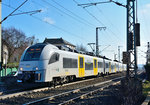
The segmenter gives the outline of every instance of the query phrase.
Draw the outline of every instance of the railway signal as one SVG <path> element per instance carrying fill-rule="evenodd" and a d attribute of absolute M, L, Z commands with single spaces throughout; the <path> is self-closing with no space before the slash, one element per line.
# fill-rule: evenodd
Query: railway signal
<path fill-rule="evenodd" d="M 123 64 L 127 64 L 130 63 L 130 53 L 126 52 L 123 52 L 123 58 L 122 62 L 123 60 Z"/>

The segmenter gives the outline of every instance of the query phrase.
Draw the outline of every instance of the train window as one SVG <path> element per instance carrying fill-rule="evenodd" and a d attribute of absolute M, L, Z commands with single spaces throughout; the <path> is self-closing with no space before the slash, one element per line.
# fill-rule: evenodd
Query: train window
<path fill-rule="evenodd" d="M 111 66 L 111 62 L 109 62 L 109 69 Z"/>
<path fill-rule="evenodd" d="M 39 44 L 32 46 L 28 48 L 24 56 L 23 61 L 35 61 L 39 60 L 40 56 L 42 51 L 45 46 L 46 45 L 37 45 Z"/>
<path fill-rule="evenodd" d="M 63 68 L 77 68 L 77 59 L 67 58 L 63 58 Z"/>
<path fill-rule="evenodd" d="M 114 65 L 111 65 L 111 69 L 114 69 Z"/>
<path fill-rule="evenodd" d="M 77 68 L 77 59 L 72 59 L 72 68 Z"/>
<path fill-rule="evenodd" d="M 93 63 L 85 63 L 85 70 L 93 70 Z"/>
<path fill-rule="evenodd" d="M 94 60 L 94 67 L 97 68 L 97 60 Z"/>
<path fill-rule="evenodd" d="M 83 68 L 83 59 L 84 58 L 80 57 L 80 68 Z"/>
<path fill-rule="evenodd" d="M 49 61 L 49 64 L 59 61 L 59 54 L 58 53 L 54 53 L 51 57 Z"/>
<path fill-rule="evenodd" d="M 102 62 L 98 62 L 98 68 L 103 68 L 103 63 Z"/>
<path fill-rule="evenodd" d="M 107 62 L 106 64 L 106 68 L 109 68 L 109 64 Z"/>
<path fill-rule="evenodd" d="M 118 64 L 117 63 L 116 68 L 118 68 Z"/>

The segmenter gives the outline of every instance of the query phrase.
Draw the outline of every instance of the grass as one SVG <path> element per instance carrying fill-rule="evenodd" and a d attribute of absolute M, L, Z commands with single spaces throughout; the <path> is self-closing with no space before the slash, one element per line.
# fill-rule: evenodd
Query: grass
<path fill-rule="evenodd" d="M 143 84 L 143 95 L 146 96 L 148 95 L 148 92 L 150 92 L 150 81 L 145 81 Z"/>

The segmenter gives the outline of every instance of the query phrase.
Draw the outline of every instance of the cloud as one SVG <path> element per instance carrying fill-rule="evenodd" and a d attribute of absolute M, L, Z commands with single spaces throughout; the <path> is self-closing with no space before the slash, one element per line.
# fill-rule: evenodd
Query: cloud
<path fill-rule="evenodd" d="M 44 17 L 43 20 L 44 21 L 50 24 L 55 24 L 55 21 L 48 17 Z"/>

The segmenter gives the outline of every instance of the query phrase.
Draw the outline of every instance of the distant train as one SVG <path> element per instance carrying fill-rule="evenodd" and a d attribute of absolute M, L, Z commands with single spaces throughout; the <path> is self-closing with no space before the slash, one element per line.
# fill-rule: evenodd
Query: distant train
<path fill-rule="evenodd" d="M 20 61 L 18 75 L 18 82 L 64 82 L 73 80 L 76 78 L 81 78 L 89 76 L 94 76 L 114 73 L 124 71 L 126 67 L 124 64 L 106 59 L 94 56 L 67 51 L 61 50 L 57 47 L 53 45 L 49 44 L 40 43 L 31 46 L 26 49 L 23 54 Z"/>

